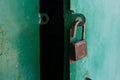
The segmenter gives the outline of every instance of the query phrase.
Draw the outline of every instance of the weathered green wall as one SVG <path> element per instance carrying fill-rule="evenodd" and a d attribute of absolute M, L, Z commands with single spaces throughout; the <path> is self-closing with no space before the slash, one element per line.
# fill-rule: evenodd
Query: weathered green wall
<path fill-rule="evenodd" d="M 39 26 L 38 22 L 39 4 L 39 0 L 0 0 L 0 80 L 38 80 L 40 79 L 40 75 L 39 66 L 40 68 L 39 61 Z"/>
<path fill-rule="evenodd" d="M 88 50 L 88 55 L 82 59 L 74 63 L 70 64 L 70 79 L 73 80 L 84 80 L 86 76 L 91 78 L 93 80 L 120 80 L 120 64 L 119 60 L 120 56 L 120 35 L 119 37 L 120 31 L 120 1 L 118 0 L 94 0 L 90 1 L 86 0 L 71 0 L 71 9 L 75 11 L 77 13 L 81 13 L 85 15 L 86 17 L 86 38 Z"/>

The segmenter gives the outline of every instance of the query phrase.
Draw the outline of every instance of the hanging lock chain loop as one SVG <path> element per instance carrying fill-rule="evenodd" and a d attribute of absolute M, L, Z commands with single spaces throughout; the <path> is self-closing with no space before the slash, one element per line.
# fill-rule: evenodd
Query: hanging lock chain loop
<path fill-rule="evenodd" d="M 85 24 L 81 24 L 81 21 L 77 20 L 76 19 L 74 26 L 73 38 L 77 36 L 76 35 L 78 25 L 82 26 L 82 36 L 81 40 L 84 40 L 85 38 L 86 26 Z"/>

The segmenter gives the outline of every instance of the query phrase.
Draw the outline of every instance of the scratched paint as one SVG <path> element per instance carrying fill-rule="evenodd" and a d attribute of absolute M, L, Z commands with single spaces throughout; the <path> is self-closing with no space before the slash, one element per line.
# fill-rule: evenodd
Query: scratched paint
<path fill-rule="evenodd" d="M 0 12 L 0 80 L 39 80 L 40 78 L 40 73 L 39 66 L 40 68 L 39 59 L 39 21 L 38 17 L 39 9 L 39 0 L 0 0 L 0 7 L 1 5 Z"/>
<path fill-rule="evenodd" d="M 3 32 L 0 26 L 0 55 L 2 55 L 2 44 L 3 36 Z"/>
<path fill-rule="evenodd" d="M 70 74 L 72 74 L 70 78 L 72 80 L 85 80 L 85 77 L 89 77 L 93 80 L 120 80 L 120 68 L 119 70 L 120 65 L 119 61 L 120 51 L 120 36 L 119 38 L 120 30 L 119 22 L 120 24 L 120 9 L 119 11 L 120 5 L 120 1 L 118 0 L 99 0 L 101 1 L 95 0 L 90 1 L 86 0 L 71 0 L 71 8 L 73 10 L 77 13 L 83 13 L 86 17 L 86 37 L 88 48 L 88 55 L 82 59 L 72 64 L 70 64 Z"/>

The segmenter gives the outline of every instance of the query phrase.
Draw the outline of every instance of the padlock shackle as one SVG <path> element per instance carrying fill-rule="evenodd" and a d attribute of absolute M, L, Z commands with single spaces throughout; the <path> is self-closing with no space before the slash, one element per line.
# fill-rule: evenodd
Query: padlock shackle
<path fill-rule="evenodd" d="M 77 36 L 76 35 L 78 25 L 82 22 L 78 20 L 76 21 L 75 22 L 74 27 L 73 38 Z M 81 40 L 84 40 L 85 38 L 86 25 L 84 24 L 79 26 L 82 26 L 82 35 Z"/>

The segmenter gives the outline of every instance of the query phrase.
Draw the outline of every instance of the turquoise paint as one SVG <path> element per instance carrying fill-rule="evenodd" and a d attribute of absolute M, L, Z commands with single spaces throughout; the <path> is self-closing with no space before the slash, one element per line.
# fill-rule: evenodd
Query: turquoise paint
<path fill-rule="evenodd" d="M 0 10 L 0 52 L 1 50 L 0 57 L 0 80 L 39 80 L 40 78 L 40 73 L 39 66 L 40 68 L 39 59 L 39 38 L 39 21 L 38 17 L 39 9 L 39 0 L 0 0 L 1 9 Z"/>
<path fill-rule="evenodd" d="M 76 36 L 73 38 L 72 37 L 72 42 L 75 42 L 79 40 L 83 40 L 80 38 L 83 36 L 79 34 L 82 34 L 82 26 L 77 26 Z"/>
<path fill-rule="evenodd" d="M 70 64 L 70 74 L 74 74 L 70 76 L 71 80 L 84 80 L 86 76 L 91 78 L 93 80 L 119 80 L 120 78 L 120 68 L 119 70 L 120 65 L 119 61 L 120 51 L 120 36 L 119 38 L 120 30 L 119 24 L 120 20 L 120 15 L 119 17 L 120 12 L 119 7 L 120 9 L 120 1 L 118 0 L 99 0 L 101 1 L 95 0 L 90 1 L 86 0 L 74 0 L 74 3 L 71 3 L 71 10 L 74 10 L 76 14 L 77 13 L 83 13 L 86 17 L 86 38 L 88 49 L 88 55 L 82 59 L 72 64 Z"/>

